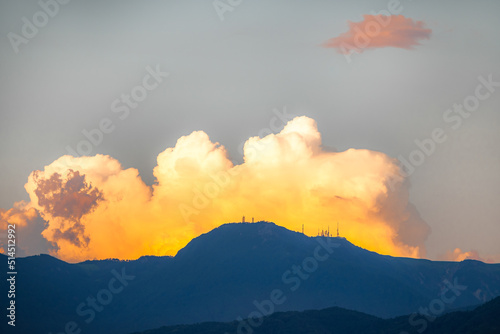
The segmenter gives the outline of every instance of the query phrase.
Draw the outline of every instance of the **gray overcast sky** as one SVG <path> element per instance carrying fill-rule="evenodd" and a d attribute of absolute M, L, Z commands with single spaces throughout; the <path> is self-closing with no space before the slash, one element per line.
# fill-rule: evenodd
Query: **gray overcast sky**
<path fill-rule="evenodd" d="M 274 108 L 316 119 L 325 146 L 336 149 L 361 148 L 384 152 L 392 157 L 408 157 L 416 147 L 414 140 L 428 138 L 435 127 L 444 127 L 449 138 L 410 176 L 412 201 L 433 232 L 427 240 L 428 255 L 432 258 L 458 246 L 463 250 L 477 249 L 483 255 L 499 254 L 500 216 L 500 91 L 494 92 L 455 132 L 443 122 L 443 113 L 455 103 L 462 103 L 478 84 L 478 77 L 492 74 L 495 81 L 500 81 L 500 1 L 401 1 L 403 16 L 424 21 L 433 34 L 413 49 L 383 48 L 352 55 L 351 63 L 333 49 L 320 47 L 324 42 L 348 30 L 348 21 L 361 21 L 364 15 L 387 8 L 388 1 L 244 1 L 220 19 L 211 1 L 74 1 L 60 7 L 59 12 L 15 53 L 7 36 L 10 31 L 20 35 L 24 16 L 30 18 L 41 9 L 37 1 L 2 1 L 0 5 L 0 190 L 0 207 L 7 209 L 16 201 L 29 199 L 23 187 L 31 171 L 41 169 L 67 152 L 65 146 L 75 147 L 83 139 L 82 130 L 96 128 L 103 117 L 113 118 L 116 127 L 91 154 L 109 154 L 125 166 L 138 168 L 145 183 L 154 183 L 153 171 L 158 153 L 174 145 L 178 138 L 195 130 L 203 130 L 227 148 L 232 160 L 243 161 L 238 145 L 268 125 Z M 109 108 L 112 102 L 141 82 L 149 65 L 154 68 L 157 64 L 171 75 L 121 122 Z"/>

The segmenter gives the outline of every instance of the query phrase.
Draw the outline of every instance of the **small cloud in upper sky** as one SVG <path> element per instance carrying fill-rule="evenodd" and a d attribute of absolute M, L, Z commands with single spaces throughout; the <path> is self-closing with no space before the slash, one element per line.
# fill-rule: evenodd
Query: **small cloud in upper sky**
<path fill-rule="evenodd" d="M 325 42 L 323 46 L 329 48 L 336 48 L 340 54 L 349 54 L 353 52 L 360 53 L 367 49 L 372 48 L 395 47 L 399 48 L 410 49 L 419 44 L 419 40 L 426 39 L 430 37 L 432 30 L 425 28 L 423 21 L 414 21 L 410 18 L 407 18 L 402 15 L 391 15 L 387 16 L 378 14 L 380 15 L 364 15 L 363 21 L 359 22 L 349 22 L 349 30 L 346 32 Z"/>

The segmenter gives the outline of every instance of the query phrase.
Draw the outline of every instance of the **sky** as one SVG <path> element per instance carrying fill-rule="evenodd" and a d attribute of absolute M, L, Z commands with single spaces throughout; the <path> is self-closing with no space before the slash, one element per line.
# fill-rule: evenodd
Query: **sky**
<path fill-rule="evenodd" d="M 253 216 L 299 231 L 303 222 L 308 235 L 317 235 L 317 230 L 341 223 L 341 233 L 356 244 L 385 254 L 457 261 L 468 257 L 500 263 L 500 174 L 500 42 L 498 38 L 500 3 L 496 1 L 231 1 L 105 1 L 0 1 L 0 229 L 5 229 L 8 221 L 17 221 L 20 227 L 19 243 L 22 256 L 46 252 L 68 261 L 110 257 L 131 258 L 149 254 L 172 255 L 190 239 L 221 224 Z M 213 197 L 205 188 L 216 176 L 226 175 L 231 181 L 220 181 Z"/>

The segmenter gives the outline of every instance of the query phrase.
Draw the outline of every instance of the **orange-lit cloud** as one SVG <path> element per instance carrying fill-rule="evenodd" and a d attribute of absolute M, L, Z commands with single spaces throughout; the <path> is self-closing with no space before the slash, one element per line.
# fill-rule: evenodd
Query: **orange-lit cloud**
<path fill-rule="evenodd" d="M 488 263 L 500 263 L 500 255 L 490 255 L 485 257 L 481 256 L 477 250 L 463 251 L 459 248 L 457 248 L 451 251 L 446 252 L 441 258 L 446 261 L 462 261 L 468 259 L 476 260 Z"/>
<path fill-rule="evenodd" d="M 24 227 L 29 224 L 30 221 L 36 218 L 37 214 L 36 210 L 23 201 L 19 201 L 21 202 L 16 202 L 12 208 L 8 210 L 0 209 L 0 229 L 6 230 L 8 224 L 14 224 L 18 227 Z"/>
<path fill-rule="evenodd" d="M 444 255 L 443 259 L 449 261 L 462 261 L 467 259 L 471 259 L 480 261 L 484 261 L 479 255 L 479 254 L 476 250 L 472 250 L 467 252 L 462 251 L 460 248 L 457 248 L 452 251 L 449 251 Z"/>
<path fill-rule="evenodd" d="M 7 233 L 9 224 L 15 225 L 15 237 L 16 256 L 27 256 L 42 251 L 49 251 L 50 248 L 46 240 L 42 238 L 40 234 L 46 227 L 46 222 L 42 220 L 37 211 L 33 208 L 31 204 L 23 201 L 20 201 L 15 203 L 13 207 L 8 210 L 0 209 L 0 235 L 5 236 L 5 237 L 0 238 L 0 252 L 5 253 L 7 249 Z"/>
<path fill-rule="evenodd" d="M 428 39 L 432 31 L 424 27 L 424 21 L 414 21 L 410 18 L 407 18 L 402 15 L 391 15 L 387 16 L 378 14 L 380 15 L 363 15 L 364 19 L 359 22 L 349 22 L 349 30 L 342 34 L 325 42 L 323 46 L 329 48 L 336 48 L 339 53 L 346 54 L 353 52 L 360 53 L 367 49 L 372 48 L 395 47 L 399 48 L 410 49 L 419 44 L 419 40 Z"/>
<path fill-rule="evenodd" d="M 409 202 L 407 185 L 396 160 L 380 152 L 352 149 L 342 152 L 329 152 L 322 149 L 321 138 L 314 120 L 303 116 L 291 120 L 280 133 L 248 139 L 244 146 L 244 163 L 235 165 L 229 160 L 224 146 L 211 141 L 206 133 L 197 131 L 180 138 L 175 146 L 159 154 L 154 172 L 157 181 L 152 187 L 146 186 L 135 168 L 123 169 L 119 162 L 111 157 L 102 155 L 79 157 L 63 156 L 44 168 L 31 174 L 25 187 L 31 199 L 30 208 L 35 209 L 48 224 L 41 235 L 56 247 L 51 253 L 66 261 L 109 258 L 134 259 L 144 255 L 173 255 L 193 238 L 227 222 L 240 221 L 243 215 L 260 220 L 267 220 L 297 231 L 305 224 L 305 233 L 314 236 L 320 228 L 334 230 L 339 221 L 342 235 L 357 245 L 383 254 L 418 257 L 426 253 L 423 245 L 430 229 Z"/>
<path fill-rule="evenodd" d="M 81 217 L 89 212 L 95 207 L 102 198 L 102 194 L 99 190 L 85 182 L 85 175 L 81 175 L 79 171 L 75 172 L 71 169 L 67 171 L 64 180 L 62 175 L 56 172 L 52 174 L 49 178 L 39 177 L 39 171 L 32 172 L 33 180 L 37 186 L 34 190 L 37 200 L 38 206 L 47 218 L 53 221 L 57 218 L 64 222 L 59 229 L 53 229 L 53 234 L 54 240 L 60 239 L 64 239 L 79 247 L 88 245 L 89 239 L 84 232 L 84 226 L 80 221 Z"/>

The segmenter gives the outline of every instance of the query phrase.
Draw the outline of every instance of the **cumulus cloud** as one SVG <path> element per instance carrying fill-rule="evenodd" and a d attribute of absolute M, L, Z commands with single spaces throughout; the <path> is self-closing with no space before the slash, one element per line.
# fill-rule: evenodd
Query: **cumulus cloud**
<path fill-rule="evenodd" d="M 473 249 L 469 251 L 463 251 L 459 248 L 455 248 L 453 251 L 449 251 L 444 254 L 440 259 L 447 261 L 462 261 L 468 259 L 481 261 L 487 263 L 500 263 L 500 255 L 498 254 L 495 255 L 481 256 L 478 251 Z"/>
<path fill-rule="evenodd" d="M 63 239 L 79 247 L 85 246 L 89 243 L 89 238 L 85 233 L 85 226 L 81 223 L 80 219 L 98 205 L 98 203 L 102 198 L 102 193 L 96 188 L 86 183 L 85 179 L 85 175 L 81 175 L 79 171 L 75 171 L 69 169 L 64 176 L 56 172 L 52 174 L 46 179 L 39 171 L 32 172 L 32 179 L 35 185 L 34 192 L 37 199 L 37 204 L 44 218 L 50 221 L 58 220 L 60 223 L 58 227 L 52 229 L 54 240 Z"/>
<path fill-rule="evenodd" d="M 98 201 L 102 199 L 102 195 L 98 189 L 93 187 L 85 182 L 85 175 L 81 175 L 79 171 L 74 171 L 70 169 L 63 181 L 62 175 L 58 173 L 53 173 L 47 180 L 39 176 L 39 171 L 33 172 L 33 180 L 36 184 L 34 191 L 37 197 L 39 206 L 43 208 L 43 211 L 55 217 L 61 217 L 73 220 L 78 220 L 96 206 Z"/>
<path fill-rule="evenodd" d="M 387 16 L 379 14 L 377 15 L 364 15 L 362 21 L 358 22 L 353 22 L 349 21 L 349 30 L 342 34 L 325 42 L 323 46 L 329 48 L 335 48 L 340 53 L 345 54 L 349 54 L 353 52 L 361 53 L 366 49 L 374 48 L 393 47 L 406 49 L 410 49 L 419 44 L 420 40 L 429 38 L 431 34 L 431 29 L 425 28 L 423 21 L 414 21 L 410 18 L 407 18 L 402 15 L 391 15 Z"/>
<path fill-rule="evenodd" d="M 16 202 L 12 208 L 8 210 L 0 209 L 0 229 L 6 230 L 8 224 L 14 224 L 19 227 L 24 227 L 28 225 L 30 221 L 36 218 L 37 214 L 36 210 L 28 205 L 29 204 L 21 200 L 20 202 Z"/>
<path fill-rule="evenodd" d="M 11 209 L 7 210 L 0 208 L 0 235 L 5 237 L 0 237 L 0 252 L 5 253 L 7 249 L 7 233 L 9 224 L 15 225 L 16 241 L 16 256 L 24 256 L 36 254 L 43 252 L 48 253 L 53 247 L 41 236 L 41 232 L 47 227 L 47 223 L 40 216 L 37 211 L 30 204 L 23 201 L 15 202 Z"/>
<path fill-rule="evenodd" d="M 151 219 L 149 213 L 150 188 L 141 180 L 136 169 L 123 169 L 118 161 L 108 156 L 98 155 L 90 157 L 78 157 L 64 156 L 45 167 L 43 171 L 35 171 L 31 174 L 25 187 L 30 197 L 32 205 L 49 224 L 41 235 L 57 247 L 51 253 L 64 260 L 73 262 L 88 259 L 117 258 L 129 259 L 136 258 L 144 254 L 158 254 L 144 246 L 156 241 L 150 234 L 156 232 L 147 226 Z M 66 209 L 56 202 L 60 201 L 68 204 Z M 59 184 L 59 188 L 52 185 Z"/>
<path fill-rule="evenodd" d="M 463 251 L 459 248 L 457 248 L 452 251 L 448 251 L 442 258 L 447 261 L 462 261 L 467 259 L 471 259 L 485 262 L 485 260 L 480 257 L 478 252 L 476 250 L 472 250 L 467 252 Z"/>
<path fill-rule="evenodd" d="M 180 138 L 174 146 L 159 154 L 154 172 L 157 182 L 151 187 L 147 186 L 134 168 L 123 169 L 118 161 L 109 156 L 102 155 L 79 157 L 63 156 L 44 168 L 31 174 L 25 187 L 30 197 L 30 206 L 48 223 L 41 235 L 53 245 L 52 254 L 67 261 L 110 258 L 134 259 L 144 255 L 173 255 L 193 238 L 227 222 L 240 221 L 243 215 L 260 220 L 267 220 L 297 231 L 305 224 L 306 234 L 315 236 L 318 229 L 334 228 L 340 222 L 342 236 L 362 247 L 385 254 L 416 257 L 425 256 L 424 241 L 431 230 L 408 200 L 408 186 L 396 160 L 380 152 L 352 149 L 342 152 L 331 152 L 322 148 L 321 136 L 313 119 L 302 116 L 289 121 L 281 132 L 263 137 L 250 137 L 244 145 L 244 162 L 236 166 L 229 160 L 225 148 L 218 143 L 213 143 L 205 132 L 197 131 Z"/>

